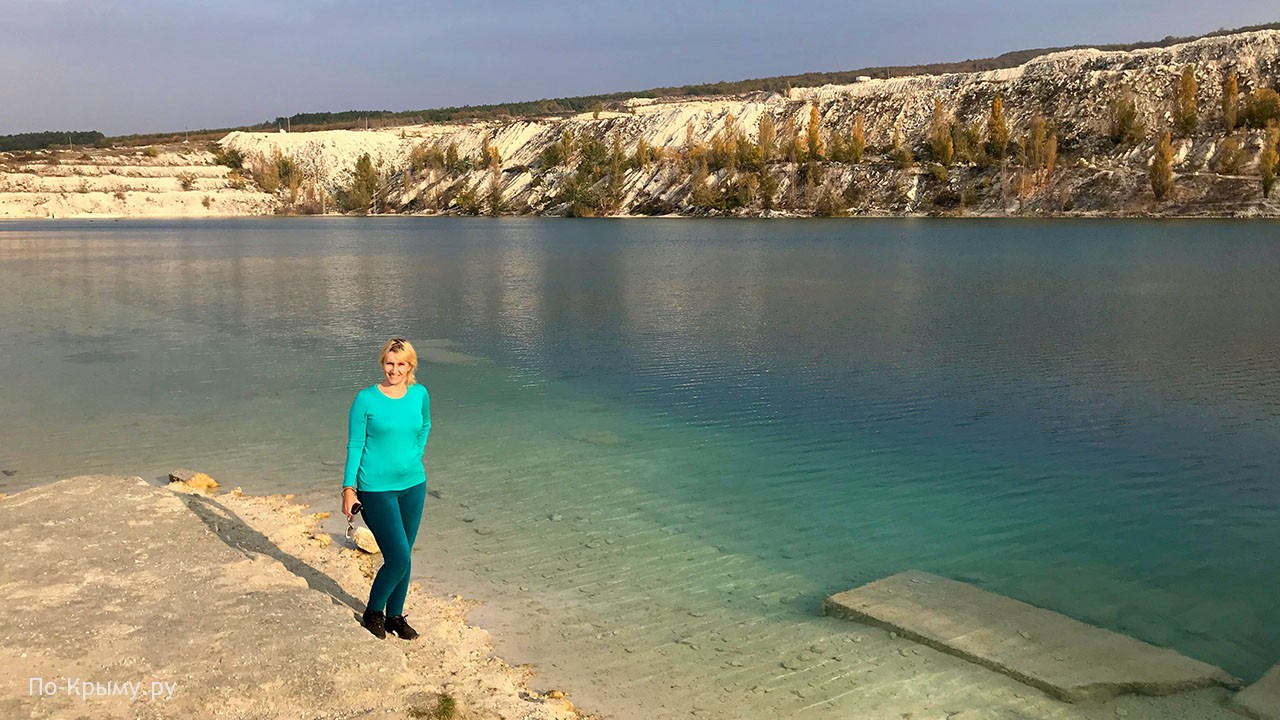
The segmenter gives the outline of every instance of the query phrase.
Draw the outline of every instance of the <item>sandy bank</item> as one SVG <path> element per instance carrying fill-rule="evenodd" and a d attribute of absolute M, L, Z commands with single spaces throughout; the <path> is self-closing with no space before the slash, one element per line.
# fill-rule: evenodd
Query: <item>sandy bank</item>
<path fill-rule="evenodd" d="M 0 498 L 5 563 L 0 573 L 0 598 L 7 610 L 0 618 L 0 664 L 8 687 L 0 696 L 0 717 L 11 718 L 300 718 L 382 718 L 431 717 L 446 696 L 456 701 L 456 717 L 561 720 L 582 717 L 567 700 L 530 690 L 531 669 L 511 667 L 493 655 L 489 634 L 464 622 L 470 604 L 460 598 L 431 597 L 414 588 L 405 611 L 422 636 L 413 642 L 373 639 L 357 621 L 376 561 L 314 529 L 316 517 L 285 497 L 179 494 L 135 478 L 84 475 Z"/>

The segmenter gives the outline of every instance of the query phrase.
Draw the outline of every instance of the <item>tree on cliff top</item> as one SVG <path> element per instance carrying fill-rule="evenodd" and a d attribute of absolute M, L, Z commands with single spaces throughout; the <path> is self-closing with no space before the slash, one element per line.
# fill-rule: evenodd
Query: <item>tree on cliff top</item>
<path fill-rule="evenodd" d="M 1171 143 L 1171 133 L 1167 130 L 1162 133 L 1153 150 L 1153 155 L 1149 171 L 1150 184 L 1157 200 L 1161 201 L 1167 198 L 1172 190 L 1173 182 L 1172 164 L 1173 160 L 1173 151 Z"/>

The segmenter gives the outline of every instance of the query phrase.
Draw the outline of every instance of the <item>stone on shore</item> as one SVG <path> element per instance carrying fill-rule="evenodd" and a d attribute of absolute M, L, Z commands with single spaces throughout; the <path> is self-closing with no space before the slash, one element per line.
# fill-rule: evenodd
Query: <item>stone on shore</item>
<path fill-rule="evenodd" d="M 1261 679 L 1234 697 L 1228 705 L 1231 709 L 1255 720 L 1280 720 L 1280 663 L 1270 669 Z"/>
<path fill-rule="evenodd" d="M 380 549 L 372 532 L 366 527 L 361 526 L 356 528 L 353 534 L 353 544 L 359 549 L 370 554 L 376 554 L 380 553 Z"/>
<path fill-rule="evenodd" d="M 917 571 L 907 571 L 828 598 L 823 605 L 824 614 L 851 619 L 895 631 L 906 638 L 995 670 L 1068 702 L 1104 700 L 1120 694 L 1164 695 L 1214 686 L 1237 687 L 1237 682 L 1221 669 L 1162 648 L 962 583 Z"/>
<path fill-rule="evenodd" d="M 197 492 L 209 493 L 214 489 L 218 487 L 218 483 L 208 474 L 184 468 L 174 469 L 169 474 L 170 488 L 187 493 Z"/>

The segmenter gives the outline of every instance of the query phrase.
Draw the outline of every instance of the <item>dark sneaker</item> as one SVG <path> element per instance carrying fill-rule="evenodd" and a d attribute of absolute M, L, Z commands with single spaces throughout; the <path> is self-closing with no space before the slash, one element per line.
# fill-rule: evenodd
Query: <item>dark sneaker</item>
<path fill-rule="evenodd" d="M 386 635 L 386 618 L 384 612 L 380 611 L 372 611 L 366 610 L 363 615 L 363 624 L 369 632 L 380 639 L 385 639 Z"/>
<path fill-rule="evenodd" d="M 410 640 L 417 638 L 418 634 L 407 622 L 404 616 L 394 616 L 386 619 L 385 627 L 387 631 L 391 632 L 399 636 L 401 639 Z"/>

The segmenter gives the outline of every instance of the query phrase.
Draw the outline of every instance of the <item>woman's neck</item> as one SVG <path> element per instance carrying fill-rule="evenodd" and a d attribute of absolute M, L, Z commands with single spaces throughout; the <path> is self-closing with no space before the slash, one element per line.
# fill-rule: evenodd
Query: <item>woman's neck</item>
<path fill-rule="evenodd" d="M 385 395 L 392 398 L 398 398 L 402 397 L 407 393 L 408 383 L 390 384 L 384 379 L 377 384 L 381 392 Z"/>

